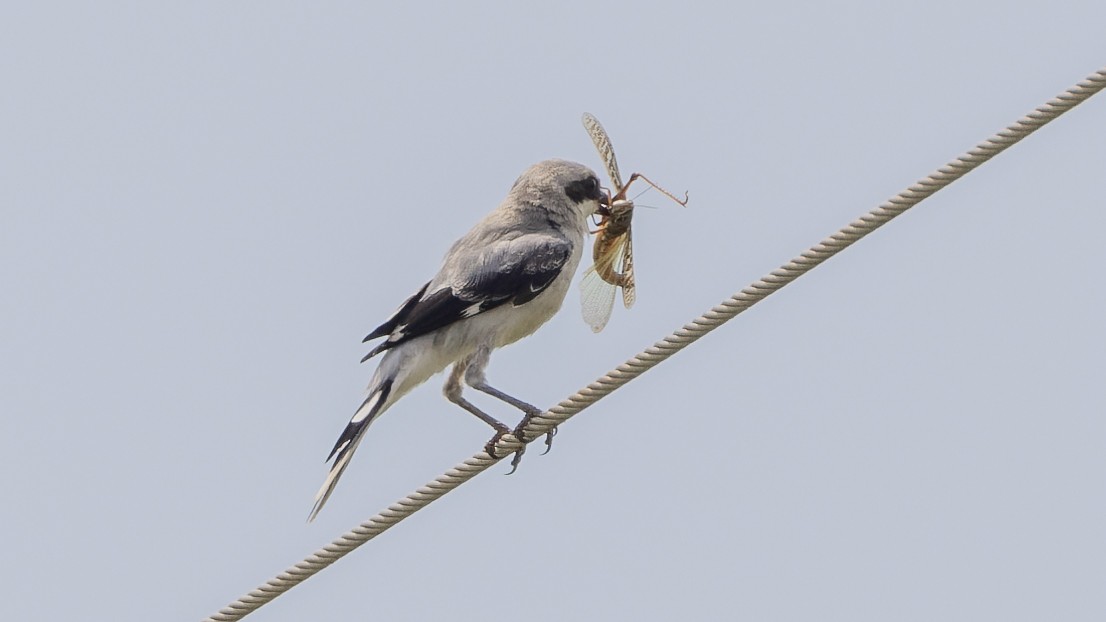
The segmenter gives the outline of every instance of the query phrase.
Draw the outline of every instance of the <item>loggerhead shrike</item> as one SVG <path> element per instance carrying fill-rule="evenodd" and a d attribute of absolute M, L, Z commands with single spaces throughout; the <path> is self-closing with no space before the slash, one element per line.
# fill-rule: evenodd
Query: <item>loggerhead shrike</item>
<path fill-rule="evenodd" d="M 526 414 L 515 435 L 542 410 L 493 388 L 484 379 L 491 351 L 532 334 L 560 309 L 582 254 L 589 218 L 608 201 L 594 172 L 582 164 L 554 159 L 536 164 L 520 175 L 503 202 L 449 249 L 437 274 L 409 298 L 388 320 L 370 333 L 364 341 L 385 337 L 363 360 L 385 353 L 368 386 L 368 395 L 339 437 L 327 460 L 335 459 L 317 497 L 308 521 L 313 520 L 328 500 L 370 423 L 408 392 L 453 363 L 443 390 L 446 398 L 492 426 L 497 432 L 486 448 L 491 455 L 496 441 L 511 429 L 462 397 L 462 382 L 522 410 Z"/>

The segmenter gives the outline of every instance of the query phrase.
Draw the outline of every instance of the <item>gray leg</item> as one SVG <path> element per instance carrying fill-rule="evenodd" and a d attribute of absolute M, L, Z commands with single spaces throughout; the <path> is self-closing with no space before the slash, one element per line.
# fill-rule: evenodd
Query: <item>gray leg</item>
<path fill-rule="evenodd" d="M 521 410 L 527 415 L 532 417 L 542 413 L 542 410 L 528 403 L 513 397 L 489 385 L 486 380 L 485 371 L 490 354 L 487 349 L 481 348 L 467 359 L 467 367 L 464 371 L 464 380 L 471 387 L 494 397 L 511 405 Z"/>
<path fill-rule="evenodd" d="M 443 390 L 445 397 L 450 401 L 460 406 L 494 428 L 496 432 L 490 440 L 485 444 L 485 451 L 494 459 L 499 459 L 495 452 L 495 447 L 500 439 L 512 431 L 506 425 L 486 413 L 467 400 L 463 398 L 461 379 L 469 364 L 469 360 L 462 360 L 453 366 Z M 512 473 L 516 470 L 526 446 L 524 445 L 516 452 L 511 464 L 511 470 L 508 474 Z"/>
<path fill-rule="evenodd" d="M 461 380 L 467 366 L 467 361 L 460 361 L 454 365 L 443 388 L 443 393 L 449 401 L 460 406 L 494 428 L 500 436 L 511 431 L 509 427 L 481 410 L 463 397 Z"/>
<path fill-rule="evenodd" d="M 485 382 L 471 383 L 468 384 L 475 389 L 497 398 L 523 411 L 526 415 L 531 417 L 542 414 L 543 410 L 523 401 L 506 394 L 492 387 Z"/>
<path fill-rule="evenodd" d="M 507 394 L 489 385 L 486 380 L 485 371 L 490 355 L 490 350 L 481 348 L 467 359 L 468 365 L 464 373 L 465 382 L 474 389 L 490 395 L 523 411 L 525 416 L 511 434 L 525 443 L 525 429 L 534 417 L 543 414 L 543 410 Z M 543 455 L 551 450 L 552 440 L 558 430 L 554 426 L 546 435 L 546 449 Z M 516 454 L 512 462 L 512 473 L 521 459 L 522 450 Z"/>

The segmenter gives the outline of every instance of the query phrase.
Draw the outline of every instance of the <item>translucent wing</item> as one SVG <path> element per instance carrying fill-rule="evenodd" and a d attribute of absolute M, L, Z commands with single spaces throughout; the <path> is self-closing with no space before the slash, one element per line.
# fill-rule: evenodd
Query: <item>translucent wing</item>
<path fill-rule="evenodd" d="M 632 264 L 627 264 L 627 249 L 630 244 L 629 230 L 624 235 L 616 236 L 603 255 L 596 257 L 596 264 L 587 269 L 581 281 L 581 300 L 584 319 L 594 332 L 600 332 L 606 325 L 611 315 L 617 287 L 616 285 L 602 278 L 602 274 L 610 274 L 629 268 L 632 272 Z M 631 272 L 628 288 L 623 287 L 623 301 L 628 307 L 634 303 L 634 289 Z"/>
<path fill-rule="evenodd" d="M 582 119 L 583 124 L 599 153 L 612 183 L 615 187 L 612 191 L 617 194 L 623 189 L 623 185 L 612 144 L 606 132 L 596 117 L 588 113 L 584 113 Z"/>
<path fill-rule="evenodd" d="M 583 318 L 593 331 L 597 333 L 603 330 L 611 315 L 615 298 L 616 286 L 603 280 L 596 271 L 595 266 L 591 266 L 586 270 L 581 282 L 581 298 Z"/>

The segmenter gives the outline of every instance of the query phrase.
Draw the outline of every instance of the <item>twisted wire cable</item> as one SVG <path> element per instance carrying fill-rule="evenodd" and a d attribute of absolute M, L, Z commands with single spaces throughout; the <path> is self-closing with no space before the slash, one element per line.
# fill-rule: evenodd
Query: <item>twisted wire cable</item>
<path fill-rule="evenodd" d="M 911 186 L 780 267 L 732 296 L 532 420 L 525 430 L 525 437 L 534 440 L 658 364 L 920 202 L 950 184 L 1106 87 L 1106 68 L 1103 68 Z M 495 464 L 498 460 L 481 451 L 388 507 L 334 541 L 209 617 L 204 622 L 230 622 L 239 620 L 320 571 L 350 552 Z M 496 445 L 497 455 L 506 457 L 524 445 L 508 434 Z"/>

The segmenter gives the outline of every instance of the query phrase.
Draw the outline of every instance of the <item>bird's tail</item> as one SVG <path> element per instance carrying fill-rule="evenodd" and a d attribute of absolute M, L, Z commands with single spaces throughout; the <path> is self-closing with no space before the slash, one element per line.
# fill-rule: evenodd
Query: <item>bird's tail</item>
<path fill-rule="evenodd" d="M 387 406 L 394 379 L 388 378 L 373 387 L 365 401 L 357 410 L 338 439 L 326 461 L 334 460 L 326 479 L 316 495 L 314 505 L 307 522 L 313 521 L 332 493 L 369 425 Z"/>

